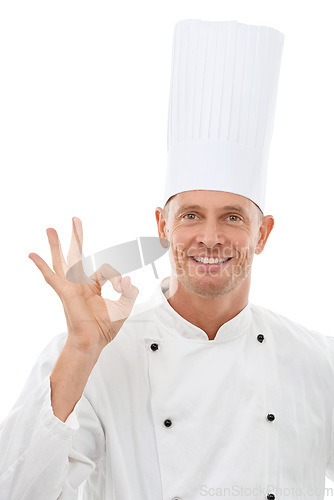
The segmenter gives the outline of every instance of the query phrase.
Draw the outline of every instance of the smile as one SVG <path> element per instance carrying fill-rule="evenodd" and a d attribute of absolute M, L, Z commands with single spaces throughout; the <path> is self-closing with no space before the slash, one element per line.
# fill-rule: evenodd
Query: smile
<path fill-rule="evenodd" d="M 195 262 L 199 263 L 208 264 L 221 264 L 226 262 L 230 260 L 233 257 L 229 257 L 224 259 L 220 258 L 221 259 L 216 258 L 198 257 L 191 256 L 193 257 L 191 257 Z"/>

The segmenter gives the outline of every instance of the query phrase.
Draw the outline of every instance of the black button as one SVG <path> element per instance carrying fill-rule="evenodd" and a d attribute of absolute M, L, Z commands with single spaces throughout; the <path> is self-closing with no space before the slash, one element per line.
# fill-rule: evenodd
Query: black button
<path fill-rule="evenodd" d="M 275 420 L 275 415 L 273 414 L 268 414 L 267 417 L 268 420 L 271 421 Z"/>
<path fill-rule="evenodd" d="M 259 334 L 257 337 L 257 340 L 262 343 L 264 339 L 264 335 L 263 334 Z"/>
<path fill-rule="evenodd" d="M 274 500 L 275 499 L 275 495 L 271 493 L 267 495 L 267 499 L 270 500 Z"/>
<path fill-rule="evenodd" d="M 164 422 L 164 424 L 166 427 L 170 427 L 172 425 L 172 421 L 168 419 L 167 418 Z"/>
<path fill-rule="evenodd" d="M 158 346 L 159 347 L 157 343 L 153 343 L 152 345 L 151 343 L 151 350 L 154 351 L 158 350 Z"/>

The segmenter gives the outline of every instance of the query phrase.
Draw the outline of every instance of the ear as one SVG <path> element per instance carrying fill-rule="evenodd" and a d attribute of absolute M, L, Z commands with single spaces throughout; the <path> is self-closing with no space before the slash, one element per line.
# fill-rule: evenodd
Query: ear
<path fill-rule="evenodd" d="M 161 207 L 157 207 L 155 211 L 155 215 L 156 219 L 158 232 L 160 239 L 161 244 L 164 248 L 168 248 L 168 244 L 166 232 L 166 221 L 164 215 L 163 210 Z"/>
<path fill-rule="evenodd" d="M 263 250 L 267 241 L 268 238 L 274 226 L 274 219 L 272 215 L 267 215 L 263 217 L 263 218 L 261 226 L 259 227 L 258 234 L 258 238 L 255 250 L 255 254 L 260 254 Z"/>

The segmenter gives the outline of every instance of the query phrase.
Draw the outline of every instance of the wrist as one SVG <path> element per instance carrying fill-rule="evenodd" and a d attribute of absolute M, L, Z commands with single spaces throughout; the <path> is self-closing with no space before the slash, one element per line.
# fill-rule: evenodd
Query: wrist
<path fill-rule="evenodd" d="M 100 346 L 92 343 L 83 343 L 73 338 L 69 335 L 64 345 L 64 349 L 69 352 L 76 357 L 80 357 L 84 361 L 93 361 L 98 359 L 103 349 L 104 348 Z"/>

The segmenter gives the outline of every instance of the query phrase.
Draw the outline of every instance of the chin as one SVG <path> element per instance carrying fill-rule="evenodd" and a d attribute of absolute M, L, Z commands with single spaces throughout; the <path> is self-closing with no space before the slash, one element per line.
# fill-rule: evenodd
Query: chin
<path fill-rule="evenodd" d="M 217 283 L 210 276 L 210 279 L 205 279 L 200 278 L 196 280 L 190 279 L 184 279 L 184 277 L 179 280 L 183 286 L 189 290 L 193 293 L 199 296 L 207 298 L 211 298 L 220 297 L 225 295 L 232 291 L 237 285 L 230 281 L 224 283 L 222 282 Z"/>

